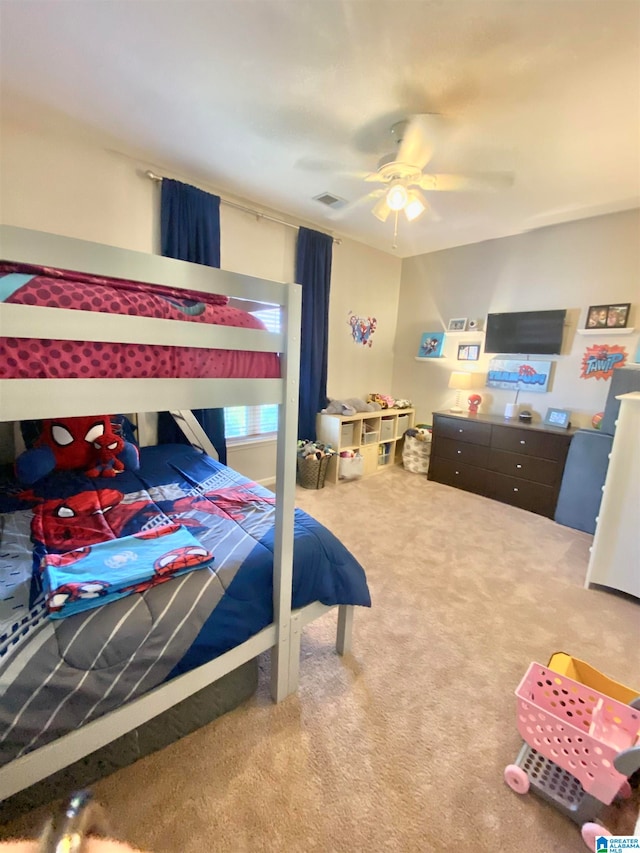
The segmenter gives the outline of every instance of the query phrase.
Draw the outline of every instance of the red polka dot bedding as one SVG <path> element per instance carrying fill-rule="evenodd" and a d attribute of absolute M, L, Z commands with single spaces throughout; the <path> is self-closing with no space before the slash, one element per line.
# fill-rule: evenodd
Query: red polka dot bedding
<path fill-rule="evenodd" d="M 0 337 L 0 378 L 110 378 L 116 376 L 135 378 L 278 378 L 280 374 L 279 357 L 274 353 L 143 344 Z M 24 264 L 0 263 L 0 300 L 8 303 L 147 317 L 259 329 L 265 328 L 258 318 L 229 304 L 226 296 L 170 288 L 126 280 L 104 278 L 92 275 Z"/>

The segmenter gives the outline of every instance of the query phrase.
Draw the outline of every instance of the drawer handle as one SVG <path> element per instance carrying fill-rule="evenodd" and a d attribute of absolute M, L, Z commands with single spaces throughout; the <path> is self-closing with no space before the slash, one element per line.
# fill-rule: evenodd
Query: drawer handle
<path fill-rule="evenodd" d="M 459 430 L 459 433 L 463 433 L 463 429 L 461 427 Z"/>
<path fill-rule="evenodd" d="M 458 475 L 459 475 L 459 471 L 455 471 L 455 474 Z"/>
<path fill-rule="evenodd" d="M 523 468 L 522 467 L 522 465 L 520 464 L 516 464 L 516 468 L 519 469 Z"/>
<path fill-rule="evenodd" d="M 520 440 L 520 444 L 523 445 L 527 444 L 526 443 L 526 441 L 524 440 Z"/>
<path fill-rule="evenodd" d="M 516 487 L 514 487 L 513 490 L 514 492 L 518 492 L 520 490 Z"/>
<path fill-rule="evenodd" d="M 457 450 L 457 454 L 461 454 L 462 452 L 461 450 Z"/>

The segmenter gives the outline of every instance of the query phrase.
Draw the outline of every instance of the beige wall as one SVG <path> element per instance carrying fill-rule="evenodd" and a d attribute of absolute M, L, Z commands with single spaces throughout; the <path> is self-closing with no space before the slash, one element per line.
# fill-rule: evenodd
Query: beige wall
<path fill-rule="evenodd" d="M 147 167 L 214 192 L 218 191 L 193 176 L 161 167 L 138 154 L 123 153 L 117 141 L 96 135 L 92 130 L 49 111 L 28 109 L 26 104 L 4 105 L 0 130 L 0 220 L 5 223 L 148 252 L 158 251 L 159 187 L 143 175 Z M 399 260 L 347 239 L 334 249 L 331 291 L 328 381 L 330 396 L 359 396 L 375 390 L 390 391 L 401 264 Z M 226 269 L 275 280 L 293 281 L 297 230 L 221 205 L 221 266 Z M 275 448 L 262 443 L 231 451 L 230 464 L 257 480 L 267 480 L 275 474 Z M 367 350 L 352 343 L 346 321 L 348 311 L 377 316 L 378 324 L 372 348 Z"/>
<path fill-rule="evenodd" d="M 603 409 L 608 389 L 608 381 L 580 378 L 582 357 L 587 347 L 600 342 L 624 346 L 633 361 L 639 338 L 638 330 L 633 335 L 587 337 L 579 335 L 575 329 L 584 327 L 588 305 L 618 302 L 632 302 L 628 326 L 640 327 L 640 211 L 636 210 L 549 227 L 521 235 L 410 258 L 403 262 L 393 379 L 394 392 L 414 399 L 419 420 L 431 422 L 432 412 L 450 407 L 456 394 L 446 387 L 452 369 L 470 369 L 475 373 L 483 403 L 480 411 L 504 414 L 505 403 L 514 401 L 514 393 L 484 387 L 490 355 L 475 363 L 457 361 L 457 344 L 483 341 L 482 335 L 445 336 L 444 358 L 427 362 L 414 361 L 422 332 L 444 330 L 450 317 L 484 319 L 488 312 L 568 309 L 562 355 L 548 357 L 554 362 L 548 394 L 519 393 L 518 403 L 543 418 L 549 406 L 572 410 L 572 424 L 587 427 L 593 414 Z"/>

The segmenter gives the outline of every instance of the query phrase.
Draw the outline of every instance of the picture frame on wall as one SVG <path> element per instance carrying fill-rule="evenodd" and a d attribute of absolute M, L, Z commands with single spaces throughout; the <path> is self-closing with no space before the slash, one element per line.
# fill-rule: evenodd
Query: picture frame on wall
<path fill-rule="evenodd" d="M 630 303 L 618 303 L 612 304 L 589 306 L 587 313 L 586 324 L 585 328 L 589 329 L 626 328 L 630 309 Z"/>
<path fill-rule="evenodd" d="M 467 322 L 467 318 L 454 318 L 449 320 L 448 324 L 447 331 L 454 332 L 461 332 L 466 330 Z"/>
<path fill-rule="evenodd" d="M 462 344 L 458 346 L 457 360 L 476 361 L 479 359 L 480 351 L 480 344 Z"/>
<path fill-rule="evenodd" d="M 562 409 L 549 407 L 544 419 L 544 424 L 550 426 L 561 429 L 570 427 L 570 411 Z"/>
<path fill-rule="evenodd" d="M 622 304 L 617 304 L 609 305 L 607 317 L 607 328 L 626 328 L 630 309 L 630 303 L 624 303 Z"/>
<path fill-rule="evenodd" d="M 444 332 L 425 332 L 422 336 L 417 357 L 420 358 L 440 358 L 441 356 L 444 338 Z"/>

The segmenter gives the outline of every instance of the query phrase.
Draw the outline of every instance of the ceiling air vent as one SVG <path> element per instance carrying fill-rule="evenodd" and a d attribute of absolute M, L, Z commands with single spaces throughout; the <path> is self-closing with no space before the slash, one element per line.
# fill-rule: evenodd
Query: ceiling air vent
<path fill-rule="evenodd" d="M 336 196 L 328 192 L 323 193 L 312 198 L 320 203 L 326 206 L 334 208 L 338 208 L 343 206 L 346 204 L 346 200 Z"/>

